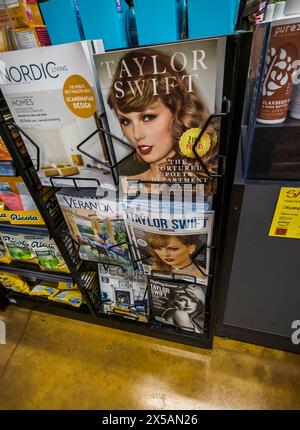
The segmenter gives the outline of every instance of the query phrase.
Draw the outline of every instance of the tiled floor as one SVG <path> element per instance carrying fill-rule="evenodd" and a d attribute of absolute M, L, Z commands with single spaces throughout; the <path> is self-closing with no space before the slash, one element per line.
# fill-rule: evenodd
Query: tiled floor
<path fill-rule="evenodd" d="M 7 345 L 0 345 L 0 409 L 206 409 L 300 409 L 300 356 L 243 343 L 216 338 L 213 350 L 205 350 L 176 344 L 104 327 L 31 311 L 10 306 L 5 312 L 0 312 L 0 318 L 7 324 Z"/>

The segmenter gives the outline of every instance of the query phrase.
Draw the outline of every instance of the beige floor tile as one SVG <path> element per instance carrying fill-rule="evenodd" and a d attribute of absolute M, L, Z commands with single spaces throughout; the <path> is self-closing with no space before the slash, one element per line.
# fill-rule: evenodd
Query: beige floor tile
<path fill-rule="evenodd" d="M 11 307 L 2 316 L 8 320 L 8 349 L 6 353 L 0 351 L 0 369 L 5 369 L 0 380 L 0 409 L 209 409 L 300 409 L 300 356 L 243 343 L 216 338 L 214 350 L 205 350 L 155 339 L 126 332 L 45 314 L 33 312 L 27 325 L 29 312 Z M 22 336 L 22 327 L 26 329 Z M 13 350 L 13 355 L 7 363 Z"/>

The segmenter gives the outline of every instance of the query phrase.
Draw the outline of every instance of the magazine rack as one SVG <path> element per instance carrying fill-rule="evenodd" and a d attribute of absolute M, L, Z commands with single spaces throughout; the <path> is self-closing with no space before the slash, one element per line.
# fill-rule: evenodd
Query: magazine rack
<path fill-rule="evenodd" d="M 127 318 L 135 320 L 140 316 L 143 318 L 139 321 L 144 323 L 147 318 L 149 305 L 147 297 L 147 290 L 146 288 L 143 297 L 136 300 L 133 300 L 133 304 L 126 305 L 126 307 L 120 307 L 116 304 L 113 308 L 106 312 L 102 309 L 102 305 L 110 301 L 103 299 L 99 301 L 98 311 L 100 315 L 112 315 L 118 317 L 120 316 L 120 309 L 126 316 Z M 120 266 L 114 270 L 114 276 L 116 273 L 123 278 L 126 277 L 133 279 L 135 278 L 138 279 L 144 278 L 145 280 L 145 275 L 141 274 L 138 270 L 132 269 L 129 273 L 128 268 Z M 102 263 L 98 266 L 102 266 L 99 269 L 99 276 L 103 276 L 111 274 L 110 271 L 110 265 L 106 265 Z M 137 308 L 141 306 L 144 308 L 144 312 Z M 131 311 L 135 311 L 132 315 Z M 127 309 L 129 311 L 127 315 Z M 117 311 L 114 309 L 117 308 Z M 102 292 L 101 297 L 102 299 Z"/>
<path fill-rule="evenodd" d="M 151 274 L 150 276 L 158 280 L 168 280 L 177 281 L 175 280 L 186 282 L 190 284 L 197 284 L 195 275 L 181 275 L 179 274 L 161 271 L 159 270 L 151 270 Z M 186 279 L 190 277 L 190 281 Z M 183 277 L 184 276 L 184 280 Z"/>
<path fill-rule="evenodd" d="M 210 178 L 222 178 L 225 174 L 226 159 L 225 155 L 219 154 L 218 158 L 222 160 L 221 172 L 219 173 L 210 172 L 207 167 L 202 158 L 198 153 L 196 149 L 197 149 L 197 145 L 200 140 L 210 124 L 214 118 L 222 118 L 227 117 L 230 113 L 230 104 L 229 100 L 225 98 L 223 105 L 226 109 L 224 112 L 216 113 L 210 115 L 207 119 L 197 138 L 196 138 L 192 148 L 192 150 L 206 174 Z"/>
<path fill-rule="evenodd" d="M 124 140 L 101 127 L 97 127 L 95 131 L 88 136 L 77 145 L 78 151 L 92 160 L 105 167 L 112 175 L 117 186 L 119 181 L 116 178 L 114 169 L 115 169 L 134 154 L 136 152 L 136 148 Z M 100 132 L 103 135 L 116 140 L 131 150 L 131 152 L 117 162 L 111 163 L 105 162 L 94 156 L 82 148 L 93 136 Z M 210 172 L 207 166 L 197 151 L 197 145 L 213 119 L 225 117 L 230 114 L 230 104 L 228 100 L 224 100 L 223 104 L 226 104 L 226 111 L 218 113 L 211 114 L 206 121 L 195 141 L 192 147 L 192 150 L 208 178 L 221 178 L 225 175 L 226 156 L 219 153 L 218 158 L 222 160 L 222 166 L 219 173 Z M 5 122 L 8 126 L 10 125 L 14 127 L 29 140 L 36 150 L 36 165 L 35 169 L 37 173 L 40 169 L 40 147 L 24 130 L 13 121 L 11 120 Z M 77 190 L 79 189 L 77 181 L 87 181 L 96 182 L 100 187 L 100 181 L 96 178 L 73 178 L 69 176 L 65 177 L 58 177 L 54 176 L 49 178 L 52 186 L 55 187 L 53 180 L 56 179 L 61 181 L 73 181 L 73 185 Z M 142 184 L 157 184 L 161 183 L 168 184 L 180 184 L 180 182 L 171 180 L 169 181 L 151 181 L 133 180 Z M 106 137 L 102 140 L 105 142 L 107 155 L 112 153 L 110 149 Z"/>
<path fill-rule="evenodd" d="M 108 173 L 111 173 L 115 181 L 116 186 L 118 183 L 115 175 L 114 169 L 118 167 L 122 163 L 128 159 L 132 154 L 136 152 L 135 148 L 124 140 L 118 137 L 106 130 L 100 127 L 97 127 L 96 130 L 79 143 L 77 146 L 78 151 L 92 160 L 103 166 L 108 169 Z M 83 145 L 88 142 L 91 138 L 100 132 L 104 135 L 117 140 L 125 146 L 132 150 L 132 151 L 120 160 L 112 164 L 103 161 L 82 149 Z M 26 137 L 36 150 L 36 164 L 35 169 L 37 173 L 40 169 L 40 148 L 38 144 L 28 135 L 24 129 L 19 126 L 12 120 L 5 121 L 7 120 L 2 119 L 2 123 L 6 124 L 8 126 L 12 126 L 18 130 L 24 137 Z M 71 178 L 70 176 L 66 177 L 54 177 L 49 178 L 58 179 L 61 181 L 73 180 L 75 188 L 79 189 L 75 181 L 81 180 L 97 182 L 100 186 L 99 180 L 95 178 L 91 178 L 87 179 L 83 178 Z M 103 142 L 105 142 L 106 148 L 106 153 L 111 154 L 107 141 L 104 137 Z"/>
<path fill-rule="evenodd" d="M 77 284 L 87 304 L 77 309 L 31 296 L 26 298 L 23 294 L 4 291 L 5 299 L 14 304 L 107 326 L 125 330 L 175 342 L 206 348 L 212 348 L 219 293 L 216 289 L 219 274 L 218 266 L 224 250 L 222 246 L 226 224 L 226 217 L 238 146 L 243 98 L 248 67 L 248 62 L 251 45 L 251 34 L 245 32 L 227 36 L 223 90 L 223 99 L 227 105 L 222 112 L 213 114 L 207 121 L 193 146 L 193 150 L 207 178 L 218 180 L 218 189 L 213 201 L 213 208 L 215 212 L 214 227 L 211 249 L 215 251 L 210 253 L 210 269 L 208 275 L 208 294 L 206 299 L 204 335 L 186 332 L 179 328 L 165 326 L 156 321 L 147 323 L 124 319 L 120 316 L 103 314 L 99 311 L 101 303 L 97 263 L 78 260 L 78 247 L 70 235 L 66 235 L 67 227 L 60 211 L 56 219 L 52 218 L 45 204 L 40 197 L 41 184 L 36 173 L 40 168 L 40 147 L 13 121 L 5 121 L 1 114 L 0 127 L 1 135 L 11 154 L 16 166 L 45 222 L 44 229 L 48 229 L 49 236 L 53 238 L 71 273 L 67 274 L 45 272 L 41 273 L 29 266 L 16 268 L 16 266 L 0 264 L 0 270 L 13 272 L 25 276 L 41 276 L 41 279 L 70 279 Z M 134 154 L 135 148 L 123 140 L 118 138 L 103 128 L 99 126 L 93 133 L 77 145 L 77 150 L 112 173 L 116 185 L 118 184 L 117 169 L 122 162 Z M 210 171 L 195 149 L 209 123 L 216 117 L 220 117 L 222 122 L 220 134 L 219 157 L 219 171 L 215 173 Z M 101 133 L 108 153 L 110 157 L 107 163 L 94 157 L 86 151 L 85 143 L 97 133 Z M 29 157 L 22 154 L 15 144 L 11 131 L 13 126 L 33 144 L 37 154 L 37 164 L 35 169 Z M 126 146 L 131 152 L 119 161 L 115 161 L 110 139 L 115 139 Z M 68 176 L 64 180 L 71 181 L 76 189 L 83 188 L 82 180 Z M 134 247 L 128 246 L 133 257 L 132 262 L 136 265 L 149 256 L 143 255 L 138 260 L 134 254 Z M 182 184 L 175 181 L 162 181 L 165 185 Z M 97 187 L 101 186 L 98 179 L 90 177 L 88 181 L 94 181 Z M 193 262 L 203 249 L 199 248 L 193 257 Z M 51 186 L 57 188 L 54 176 L 51 181 Z M 130 199 L 137 197 L 136 193 L 127 197 Z M 109 268 L 108 264 L 102 266 Z"/>
<path fill-rule="evenodd" d="M 23 180 L 29 191 L 45 223 L 45 226 L 4 225 L 8 229 L 13 228 L 14 230 L 20 228 L 39 230 L 44 234 L 47 232 L 49 239 L 53 239 L 65 262 L 70 272 L 70 273 L 51 271 L 43 271 L 36 265 L 28 263 L 20 263 L 15 261 L 8 264 L 0 262 L 0 271 L 9 272 L 38 279 L 57 281 L 72 281 L 76 283 L 86 303 L 79 312 L 88 315 L 95 315 L 95 310 L 84 283 L 81 278 L 80 271 L 87 269 L 87 265 L 79 260 L 76 256 L 76 250 L 72 239 L 65 224 L 62 214 L 59 207 L 54 217 L 51 215 L 46 203 L 40 197 L 41 185 L 29 156 L 24 156 L 24 150 L 21 154 L 21 147 L 17 147 L 11 132 L 15 122 L 3 120 L 6 112 L 2 107 L 0 115 L 0 128 L 1 136 L 13 159 L 19 172 L 21 173 Z M 8 300 L 13 303 L 21 303 L 26 307 L 34 309 L 38 308 L 35 296 L 25 296 L 20 293 L 9 291 Z M 70 306 L 45 300 L 45 304 L 49 312 L 54 313 L 65 313 L 69 316 L 77 313 L 77 309 L 73 310 Z M 96 278 L 96 273 L 89 272 L 91 278 Z"/>
<path fill-rule="evenodd" d="M 37 172 L 40 170 L 40 149 L 39 147 L 29 135 L 20 127 L 12 120 L 6 121 L 5 120 L 2 122 L 6 123 L 7 126 L 12 126 L 16 129 L 27 138 L 30 142 L 35 148 L 37 152 L 37 164 L 36 168 L 35 168 Z"/>
<path fill-rule="evenodd" d="M 58 192 L 57 187 L 54 181 L 55 179 L 62 181 L 67 180 L 72 182 L 73 183 L 73 187 L 78 191 L 82 188 L 79 186 L 78 187 L 78 182 L 83 181 L 87 181 L 96 182 L 98 188 L 99 187 L 101 186 L 99 179 L 95 178 L 88 178 L 90 179 L 82 178 L 63 177 L 57 176 L 51 176 L 53 177 L 49 177 L 50 182 L 52 187 L 54 188 L 55 192 Z M 99 198 L 103 198 L 107 196 L 108 192 L 106 191 L 103 196 L 99 196 Z"/>
<path fill-rule="evenodd" d="M 151 256 L 144 251 L 143 252 L 144 255 L 139 258 L 134 257 L 132 250 L 133 250 L 137 251 L 138 249 L 135 245 L 127 241 L 126 241 L 119 243 L 108 248 L 111 250 L 115 248 L 116 247 L 121 246 L 125 244 L 127 245 L 129 250 L 130 250 L 131 260 L 133 266 L 136 271 L 138 268 L 137 263 L 142 261 L 150 257 Z M 139 251 L 140 253 L 140 250 Z"/>
<path fill-rule="evenodd" d="M 214 245 L 205 245 L 205 244 L 201 246 L 195 252 L 192 256 L 192 261 L 197 267 L 202 274 L 204 276 L 208 278 L 213 278 L 214 275 L 210 273 L 205 273 L 199 265 L 196 259 L 201 253 L 204 249 L 208 249 L 212 250 L 216 249 Z"/>
<path fill-rule="evenodd" d="M 135 270 L 139 269 L 138 268 L 137 262 L 138 263 L 148 258 L 150 258 L 150 255 L 145 252 L 142 253 L 145 255 L 137 259 L 134 255 L 132 250 L 138 250 L 135 245 L 127 241 L 123 241 L 123 242 L 118 243 L 107 248 L 109 250 L 113 253 L 113 249 L 119 247 L 123 245 L 127 245 L 129 251 L 131 264 L 134 270 Z M 126 268 L 125 268 L 119 264 L 110 262 L 104 262 L 100 259 L 98 263 L 96 264 L 101 264 L 108 267 L 110 266 L 121 267 L 123 270 L 125 274 L 126 272 Z M 73 237 L 72 239 L 76 245 L 76 256 L 79 260 L 80 259 L 79 254 L 80 243 L 76 240 Z M 99 251 L 97 247 L 91 243 L 91 244 L 88 245 L 95 250 Z M 90 263 L 94 263 L 94 261 L 90 260 L 82 260 L 85 261 L 89 261 Z M 100 257 L 100 252 L 99 254 L 99 259 Z"/>
<path fill-rule="evenodd" d="M 124 140 L 106 130 L 101 127 L 97 127 L 97 129 L 85 139 L 77 145 L 78 151 L 85 155 L 94 161 L 102 165 L 110 170 L 113 175 L 113 170 L 130 157 L 136 151 L 135 147 L 130 144 Z M 109 151 L 109 145 L 107 142 L 107 137 L 112 138 L 118 141 L 131 150 L 131 152 L 117 162 L 113 164 L 104 162 L 90 154 L 86 151 L 82 149 L 83 145 L 96 134 L 101 132 L 103 137 L 104 137 L 103 142 L 105 142 L 106 148 L 106 153 L 111 155 L 111 151 Z"/>

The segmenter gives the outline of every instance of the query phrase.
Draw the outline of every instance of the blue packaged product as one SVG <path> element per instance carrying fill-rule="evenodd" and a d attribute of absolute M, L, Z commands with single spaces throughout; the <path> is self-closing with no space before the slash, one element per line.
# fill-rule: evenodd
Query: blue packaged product
<path fill-rule="evenodd" d="M 48 30 L 49 36 L 53 45 L 74 42 L 84 40 L 84 36 L 75 1 L 73 0 L 51 0 L 39 4 L 43 17 L 43 18 Z"/>
<path fill-rule="evenodd" d="M 105 50 L 112 49 L 124 48 L 129 46 L 128 34 L 129 28 L 130 10 L 127 4 L 124 0 L 77 0 L 77 3 L 84 32 L 86 39 L 103 39 Z"/>
<path fill-rule="evenodd" d="M 240 1 L 238 0 L 187 0 L 188 22 L 188 38 L 202 38 L 229 34 L 234 32 Z"/>
<path fill-rule="evenodd" d="M 154 0 L 147 2 L 143 0 L 134 0 L 134 5 L 139 44 L 141 45 L 165 43 L 180 40 L 181 37 L 185 0 Z"/>
<path fill-rule="evenodd" d="M 1 161 L 0 164 L 0 176 L 16 176 L 16 170 L 13 162 L 7 161 Z"/>

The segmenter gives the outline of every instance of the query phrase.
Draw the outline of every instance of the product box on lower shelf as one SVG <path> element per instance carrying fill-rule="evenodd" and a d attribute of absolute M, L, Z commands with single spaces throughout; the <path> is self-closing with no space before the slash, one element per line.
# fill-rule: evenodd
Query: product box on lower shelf
<path fill-rule="evenodd" d="M 4 176 L 0 178 L 0 223 L 14 224 L 44 225 L 44 221 L 33 200 L 26 186 L 21 177 L 16 177 Z M 55 199 L 54 190 L 49 188 L 44 188 L 42 191 L 42 198 L 49 207 L 50 212 L 54 213 L 55 209 L 53 202 Z"/>
<path fill-rule="evenodd" d="M 5 26 L 13 24 L 14 28 L 21 28 L 25 27 L 29 25 L 42 25 L 44 24 L 42 16 L 40 12 L 37 0 L 9 0 L 3 1 L 0 2 L 0 25 Z"/>
<path fill-rule="evenodd" d="M 47 29 L 47 27 L 43 25 L 33 25 L 25 28 L 21 28 L 16 30 L 16 36 L 19 43 L 19 49 L 26 49 L 39 47 L 43 47 L 51 45 L 51 43 Z"/>
<path fill-rule="evenodd" d="M 2 272 L 0 274 L 0 282 L 4 287 L 13 291 L 18 292 L 25 294 L 29 294 L 30 290 L 27 280 L 23 279 L 19 276 L 14 274 Z"/>
<path fill-rule="evenodd" d="M 9 263 L 13 261 L 28 263 L 33 263 L 39 266 L 43 270 L 69 272 L 65 262 L 53 240 L 49 238 L 47 231 L 43 232 L 42 229 L 36 231 L 32 229 L 29 232 L 25 229 L 0 226 L 0 262 Z"/>
<path fill-rule="evenodd" d="M 16 176 L 16 170 L 13 162 L 9 152 L 1 136 L 0 138 L 0 176 Z"/>
<path fill-rule="evenodd" d="M 9 129 L 14 141 L 14 144 L 18 149 L 21 155 L 24 157 L 28 156 L 28 152 L 25 145 L 21 135 L 19 131 L 11 124 L 10 124 L 13 119 L 10 113 L 6 111 L 7 106 L 3 99 L 3 101 L 1 104 L 1 112 L 3 116 L 4 121 L 9 124 Z M 13 160 L 7 147 L 1 136 L 0 138 L 0 161 L 12 162 Z M 1 91 L 0 95 L 2 95 Z"/>
<path fill-rule="evenodd" d="M 0 161 L 0 176 L 16 176 L 16 170 L 13 162 L 7 161 Z"/>
<path fill-rule="evenodd" d="M 0 161 L 12 161 L 11 155 L 10 154 L 1 136 L 0 139 Z"/>
<path fill-rule="evenodd" d="M 41 281 L 34 278 L 23 277 L 9 273 L 1 272 L 0 275 L 0 284 L 8 290 L 13 292 L 20 293 L 34 297 L 39 297 L 76 307 L 80 307 L 83 302 L 82 296 L 76 285 L 71 283 L 48 281 Z"/>

